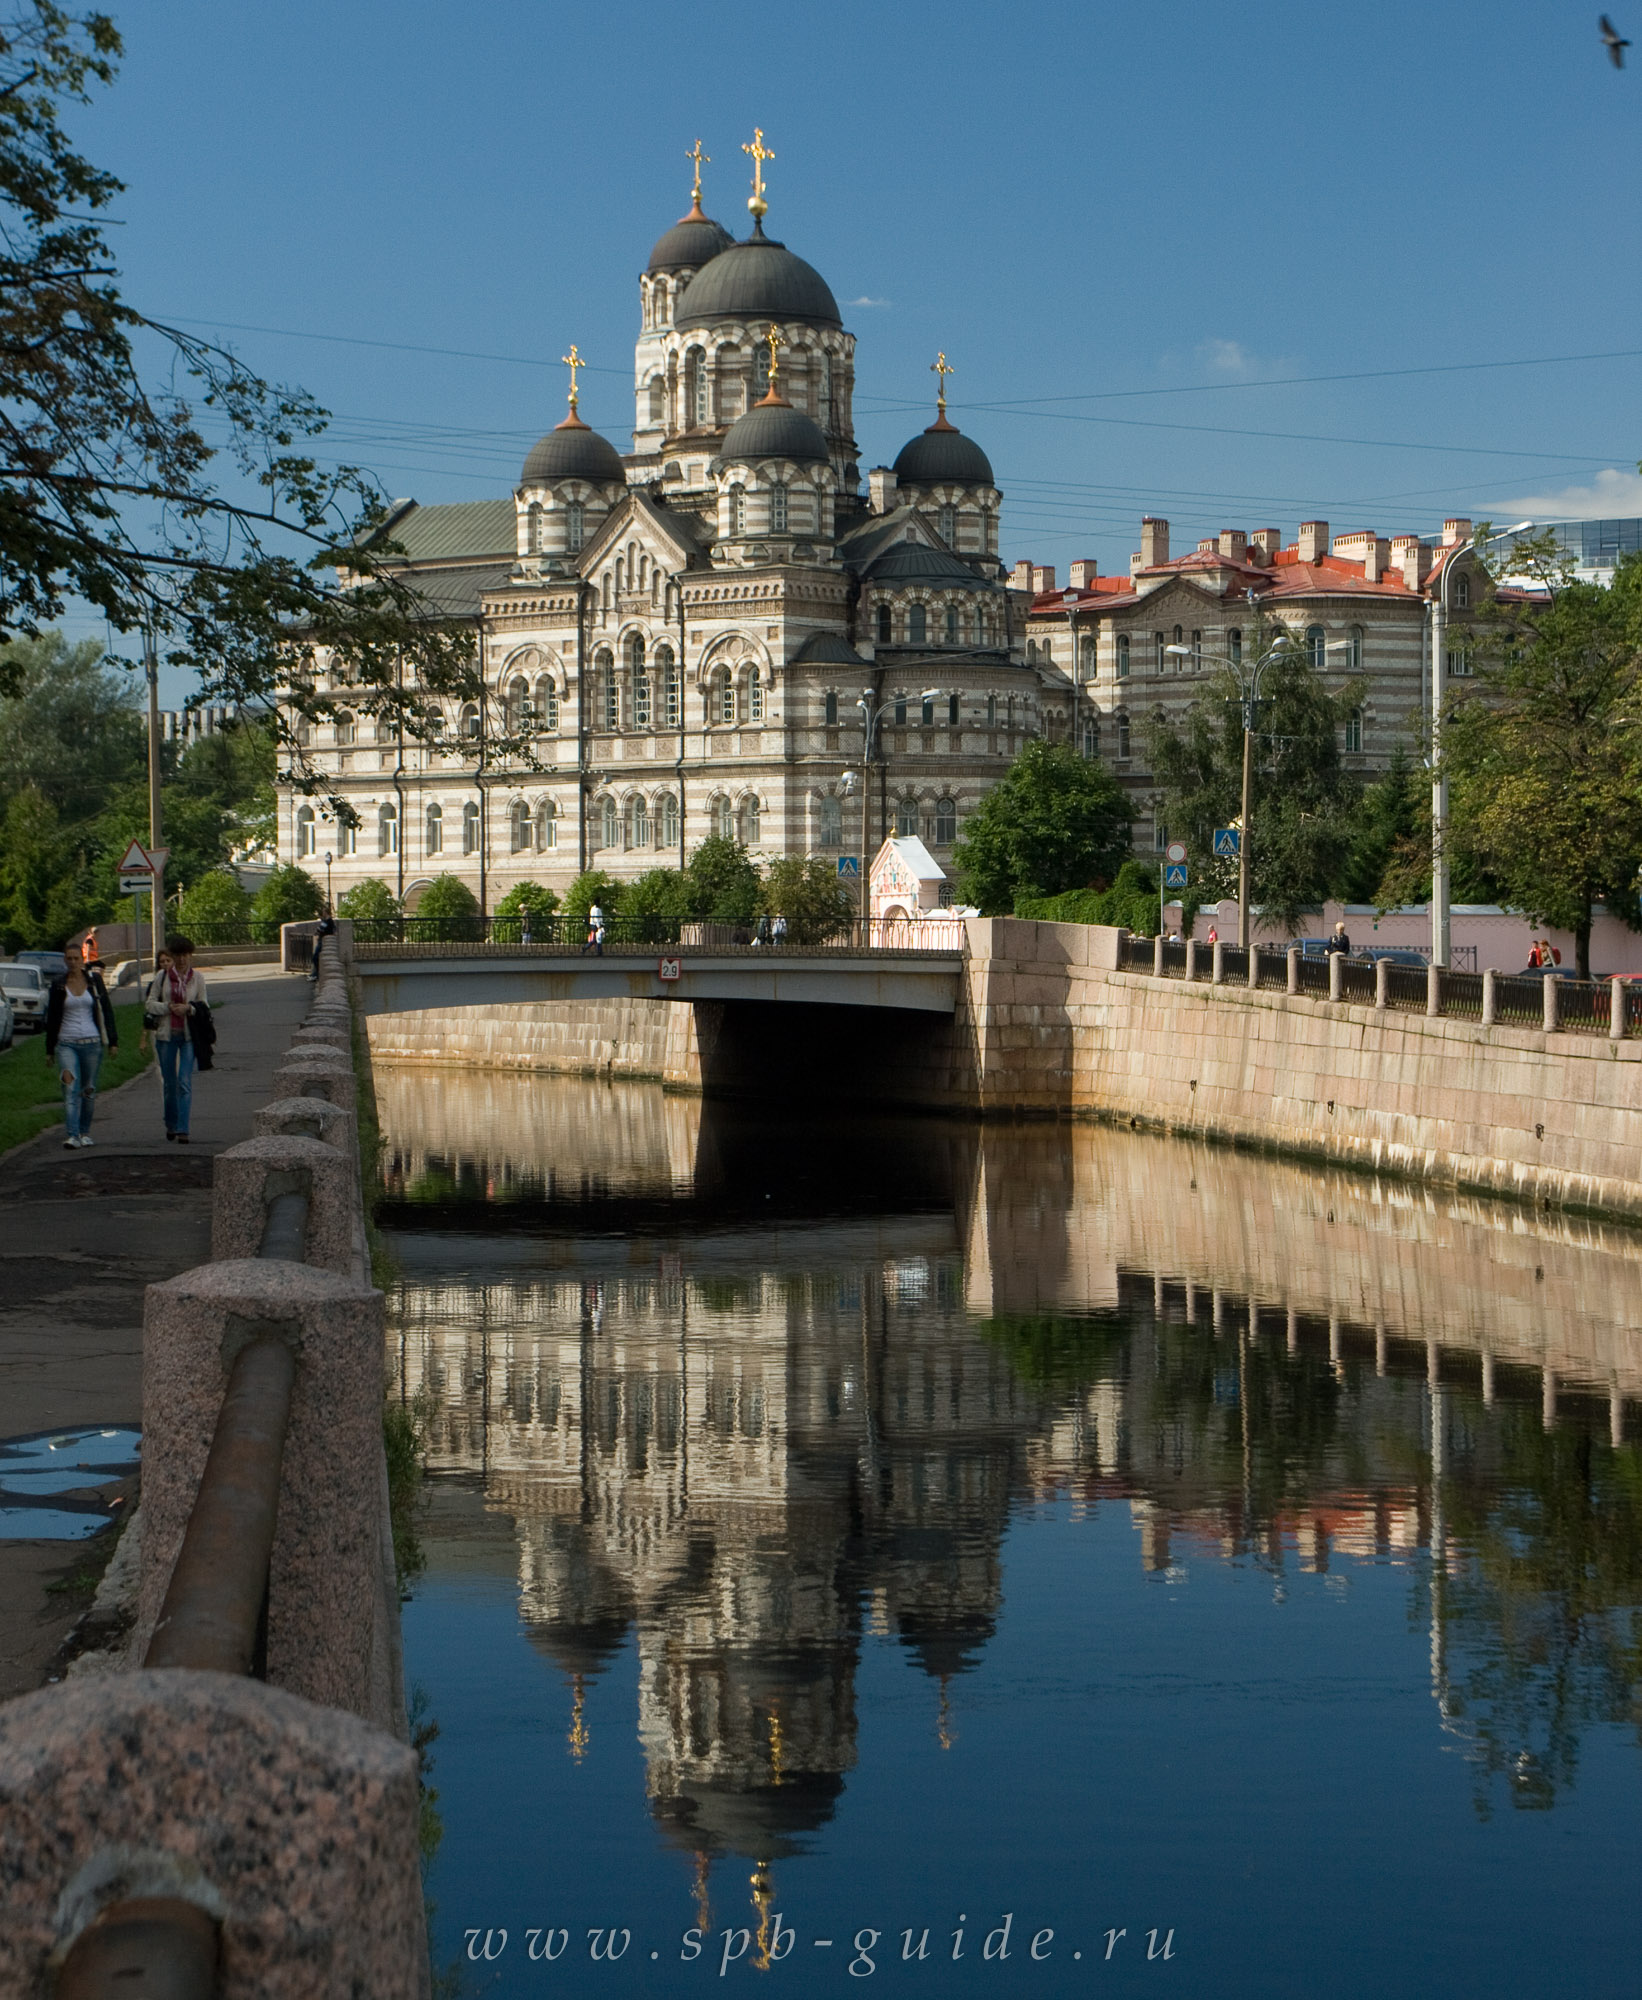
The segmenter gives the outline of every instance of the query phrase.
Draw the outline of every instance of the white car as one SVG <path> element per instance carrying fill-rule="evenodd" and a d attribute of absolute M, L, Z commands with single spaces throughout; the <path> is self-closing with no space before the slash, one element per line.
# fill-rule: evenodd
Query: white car
<path fill-rule="evenodd" d="M 50 982 L 38 966 L 5 962 L 0 964 L 0 991 L 9 1003 L 16 1027 L 43 1030 L 45 1026 Z"/>

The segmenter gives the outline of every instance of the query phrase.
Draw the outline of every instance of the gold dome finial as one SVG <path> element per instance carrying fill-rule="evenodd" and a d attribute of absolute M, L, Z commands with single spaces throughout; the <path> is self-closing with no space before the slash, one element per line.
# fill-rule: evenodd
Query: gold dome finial
<path fill-rule="evenodd" d="M 743 142 L 741 149 L 751 157 L 754 163 L 753 184 L 753 194 L 748 203 L 748 208 L 757 221 L 761 221 L 768 208 L 764 193 L 762 173 L 764 163 L 775 158 L 774 152 L 763 145 L 764 136 L 762 128 L 756 128 L 752 143 Z"/>
<path fill-rule="evenodd" d="M 692 148 L 686 150 L 686 157 L 694 162 L 694 179 L 691 211 L 683 220 L 707 220 L 701 207 L 701 191 L 702 187 L 701 168 L 703 164 L 711 163 L 711 157 L 703 153 L 701 140 L 697 137 Z"/>
<path fill-rule="evenodd" d="M 578 381 L 578 371 L 588 365 L 579 355 L 577 346 L 573 342 L 568 354 L 561 358 L 562 362 L 569 367 L 571 380 L 569 395 L 569 413 L 558 428 L 585 427 L 578 413 L 579 394 Z"/>
<path fill-rule="evenodd" d="M 767 378 L 767 391 L 759 406 L 784 404 L 785 400 L 780 394 L 778 384 L 778 352 L 782 343 L 779 328 L 772 322 L 761 339 L 770 351 L 766 370 Z"/>
<path fill-rule="evenodd" d="M 938 381 L 937 414 L 936 428 L 947 428 L 945 382 L 947 377 L 956 372 L 948 363 L 943 350 L 938 355 L 935 363 L 931 364 L 931 372 L 937 373 Z"/>
<path fill-rule="evenodd" d="M 573 1760 L 579 1763 L 584 1757 L 590 1738 L 584 1719 L 584 1683 L 582 1675 L 573 1675 L 573 1704 L 572 1725 L 567 1739 Z"/>

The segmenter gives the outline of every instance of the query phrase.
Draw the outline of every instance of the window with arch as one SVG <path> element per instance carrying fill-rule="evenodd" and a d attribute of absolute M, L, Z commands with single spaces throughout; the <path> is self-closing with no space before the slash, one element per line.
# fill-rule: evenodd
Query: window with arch
<path fill-rule="evenodd" d="M 441 804 L 434 800 L 427 807 L 425 817 L 425 854 L 430 857 L 440 855 L 443 847 L 443 813 Z"/>
<path fill-rule="evenodd" d="M 524 800 L 518 799 L 511 802 L 509 809 L 509 833 L 510 851 L 515 854 L 529 849 L 532 844 L 532 819 L 528 806 Z"/>
<path fill-rule="evenodd" d="M 733 724 L 737 719 L 737 709 L 736 692 L 732 670 L 728 665 L 723 665 L 717 671 L 715 678 L 715 718 L 721 724 Z"/>
<path fill-rule="evenodd" d="M 480 734 L 480 712 L 476 703 L 466 703 L 461 710 L 459 724 L 459 733 L 462 738 L 470 741 L 477 740 Z"/>
<path fill-rule="evenodd" d="M 650 846 L 651 824 L 648 806 L 642 795 L 635 795 L 629 805 L 629 845 L 636 850 Z"/>
<path fill-rule="evenodd" d="M 1305 640 L 1309 663 L 1313 671 L 1320 673 L 1325 669 L 1327 659 L 1325 630 L 1321 625 L 1313 624 L 1306 628 Z"/>
<path fill-rule="evenodd" d="M 687 360 L 687 393 L 691 426 L 698 428 L 705 427 L 710 422 L 710 386 L 705 354 L 700 350 L 692 350 Z"/>
<path fill-rule="evenodd" d="M 681 682 L 677 663 L 671 648 L 664 645 L 656 649 L 656 670 L 660 683 L 662 725 L 668 728 L 677 728 L 681 720 Z"/>
<path fill-rule="evenodd" d="M 506 723 L 509 733 L 517 735 L 523 733 L 529 723 L 531 712 L 528 684 L 522 675 L 510 682 L 506 699 Z"/>
<path fill-rule="evenodd" d="M 1098 671 L 1098 657 L 1097 640 L 1090 636 L 1081 642 L 1081 652 L 1082 672 L 1084 679 L 1093 679 Z"/>
<path fill-rule="evenodd" d="M 746 532 L 746 498 L 745 487 L 738 481 L 730 486 L 728 498 L 728 534 L 733 537 L 743 537 Z"/>
<path fill-rule="evenodd" d="M 396 805 L 386 801 L 379 809 L 378 826 L 378 853 L 380 857 L 389 857 L 397 855 L 399 848 L 399 819 Z"/>
<path fill-rule="evenodd" d="M 881 602 L 877 607 L 877 643 L 882 644 L 890 644 L 892 637 L 892 607 L 886 602 Z"/>
<path fill-rule="evenodd" d="M 615 849 L 620 843 L 620 816 L 616 800 L 607 796 L 601 803 L 599 826 L 601 848 Z"/>
<path fill-rule="evenodd" d="M 827 726 L 837 726 L 839 718 L 838 696 L 836 691 L 828 691 L 824 696 L 824 721 Z"/>
<path fill-rule="evenodd" d="M 359 821 L 350 818 L 342 824 L 339 830 L 341 852 L 347 858 L 358 854 Z"/>
<path fill-rule="evenodd" d="M 1083 735 L 1083 753 L 1086 759 L 1093 761 L 1100 757 L 1101 741 L 1100 723 L 1098 717 L 1089 716 L 1085 719 Z"/>
<path fill-rule="evenodd" d="M 920 814 L 918 801 L 915 797 L 907 796 L 898 801 L 896 809 L 896 832 L 898 837 L 916 837 L 920 829 Z"/>
<path fill-rule="evenodd" d="M 343 710 L 335 716 L 335 742 L 340 747 L 352 746 L 357 740 L 357 728 L 355 716 L 350 712 Z"/>
<path fill-rule="evenodd" d="M 943 797 L 937 800 L 935 810 L 935 837 L 937 844 L 951 844 L 956 837 L 957 817 L 956 801 L 949 797 Z"/>
<path fill-rule="evenodd" d="M 1191 637 L 1191 665 L 1194 672 L 1200 671 L 1203 664 L 1203 634 L 1201 628 L 1194 628 Z"/>
<path fill-rule="evenodd" d="M 946 645 L 955 645 L 959 643 L 959 613 L 956 605 L 947 605 L 944 623 Z"/>
<path fill-rule="evenodd" d="M 298 859 L 313 857 L 317 851 L 316 815 L 314 809 L 307 804 L 298 808 L 296 815 L 296 851 Z"/>
<path fill-rule="evenodd" d="M 1363 711 L 1359 708 L 1353 708 L 1347 716 L 1345 726 L 1345 751 L 1349 754 L 1360 754 L 1363 746 Z"/>
<path fill-rule="evenodd" d="M 677 798 L 669 793 L 662 796 L 657 807 L 658 845 L 668 849 L 676 848 L 679 840 L 680 828 L 679 811 Z"/>
<path fill-rule="evenodd" d="M 641 635 L 634 633 L 630 645 L 632 719 L 634 728 L 648 729 L 652 722 L 651 685 L 646 656 L 645 641 Z"/>
<path fill-rule="evenodd" d="M 995 728 L 997 723 L 997 698 L 995 694 L 988 694 L 986 704 L 986 719 L 988 728 Z"/>
<path fill-rule="evenodd" d="M 1129 678 L 1131 669 L 1131 645 L 1130 636 L 1126 633 L 1118 635 L 1116 646 L 1116 678 L 1121 679 Z"/>
<path fill-rule="evenodd" d="M 536 556 L 542 552 L 542 524 L 543 510 L 540 502 L 531 502 L 527 510 L 526 552 Z"/>
<path fill-rule="evenodd" d="M 921 645 L 927 643 L 927 615 L 925 606 L 920 603 L 915 603 L 908 610 L 908 640 L 911 645 Z"/>
<path fill-rule="evenodd" d="M 955 547 L 956 537 L 956 508 L 948 504 L 940 507 L 938 515 L 939 533 L 949 548 Z"/>
<path fill-rule="evenodd" d="M 606 730 L 614 731 L 620 728 L 620 692 L 618 674 L 613 656 L 605 651 L 600 656 L 603 725 Z"/>
<path fill-rule="evenodd" d="M 1184 628 L 1177 624 L 1174 629 L 1172 643 L 1174 647 L 1180 647 L 1185 643 Z M 1177 653 L 1173 659 L 1174 671 L 1179 672 L 1183 663 Z"/>
<path fill-rule="evenodd" d="M 1166 671 L 1168 663 L 1166 650 L 1168 642 L 1167 635 L 1160 630 L 1154 633 L 1154 672 L 1161 674 Z"/>
<path fill-rule="evenodd" d="M 785 482 L 778 480 L 771 484 L 769 499 L 770 532 L 775 533 L 785 533 L 788 527 L 788 488 Z"/>
<path fill-rule="evenodd" d="M 765 709 L 765 689 L 759 669 L 756 664 L 751 668 L 748 679 L 749 717 L 751 721 L 760 721 L 764 719 Z"/>
<path fill-rule="evenodd" d="M 535 812 L 535 845 L 539 851 L 551 851 L 557 848 L 558 820 L 557 809 L 553 801 L 544 799 L 538 803 Z"/>
<path fill-rule="evenodd" d="M 480 842 L 480 810 L 477 802 L 470 800 L 464 803 L 462 814 L 462 851 L 465 856 L 478 853 Z"/>
<path fill-rule="evenodd" d="M 1360 625 L 1354 625 L 1349 628 L 1347 639 L 1347 651 L 1346 655 L 1348 670 L 1354 674 L 1362 672 L 1364 653 L 1364 628 Z"/>
<path fill-rule="evenodd" d="M 1240 666 L 1242 659 L 1243 636 L 1241 628 L 1231 628 L 1227 635 L 1228 656 L 1232 664 Z"/>
<path fill-rule="evenodd" d="M 960 698 L 957 692 L 952 692 L 948 698 L 948 707 L 947 720 L 950 727 L 957 727 L 960 720 Z"/>
<path fill-rule="evenodd" d="M 898 727 L 905 727 L 907 720 L 907 698 L 905 690 L 897 691 L 893 713 L 895 722 Z"/>
<path fill-rule="evenodd" d="M 1036 665 L 1038 658 L 1038 645 L 1035 639 L 1028 638 L 1026 648 L 1028 662 Z"/>
<path fill-rule="evenodd" d="M 841 799 L 837 795 L 828 794 L 821 797 L 818 810 L 818 844 L 824 848 L 840 848 L 843 843 L 843 811 Z"/>
<path fill-rule="evenodd" d="M 1469 609 L 1471 601 L 1471 590 L 1469 574 L 1461 573 L 1456 576 L 1454 591 L 1454 604 L 1457 609 Z"/>
<path fill-rule="evenodd" d="M 665 423 L 665 383 L 660 375 L 651 378 L 648 384 L 648 418 L 651 425 L 659 426 Z"/>
<path fill-rule="evenodd" d="M 571 553 L 580 552 L 585 540 L 585 510 L 582 502 L 573 500 L 566 504 L 566 548 Z"/>
<path fill-rule="evenodd" d="M 1127 714 L 1119 714 L 1116 719 L 1116 756 L 1121 761 L 1130 758 L 1130 723 Z"/>
<path fill-rule="evenodd" d="M 926 695 L 922 698 L 921 707 L 921 722 L 924 727 L 932 727 L 934 723 L 934 696 Z"/>
<path fill-rule="evenodd" d="M 756 797 L 750 796 L 743 801 L 740 816 L 740 839 L 743 846 L 752 847 L 759 844 L 761 836 L 760 805 Z"/>
<path fill-rule="evenodd" d="M 714 803 L 712 809 L 712 821 L 714 832 L 720 838 L 733 839 L 735 834 L 734 813 L 731 801 L 726 797 L 720 796 Z"/>
<path fill-rule="evenodd" d="M 557 688 L 551 676 L 542 674 L 536 681 L 534 693 L 534 720 L 538 732 L 556 731 L 559 725 L 559 709 Z"/>

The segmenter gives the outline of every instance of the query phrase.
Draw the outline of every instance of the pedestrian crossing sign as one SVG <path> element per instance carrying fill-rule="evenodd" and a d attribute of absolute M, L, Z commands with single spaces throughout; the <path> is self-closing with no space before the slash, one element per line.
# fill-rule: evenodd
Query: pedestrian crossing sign
<path fill-rule="evenodd" d="M 1164 871 L 1164 885 L 1166 889 L 1184 889 L 1188 886 L 1189 876 L 1188 864 L 1174 864 L 1166 864 Z"/>
<path fill-rule="evenodd" d="M 837 875 L 840 880 L 858 881 L 860 872 L 859 859 L 853 855 L 840 855 L 837 860 Z"/>
<path fill-rule="evenodd" d="M 1213 853 L 1218 857 L 1237 858 L 1240 853 L 1241 830 L 1233 827 L 1222 827 L 1214 829 L 1213 838 Z"/>

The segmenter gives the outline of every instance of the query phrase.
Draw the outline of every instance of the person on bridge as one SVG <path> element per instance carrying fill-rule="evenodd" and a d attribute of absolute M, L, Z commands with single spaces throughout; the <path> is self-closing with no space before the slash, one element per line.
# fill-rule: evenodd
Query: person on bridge
<path fill-rule="evenodd" d="M 310 951 L 309 981 L 316 984 L 320 970 L 322 946 L 326 937 L 334 937 L 337 933 L 337 924 L 331 906 L 326 903 Z"/>
<path fill-rule="evenodd" d="M 1332 936 L 1326 941 L 1324 949 L 1325 956 L 1342 955 L 1350 957 L 1352 948 L 1345 924 L 1342 919 L 1336 923 Z"/>
<path fill-rule="evenodd" d="M 588 911 L 588 931 L 581 955 L 586 955 L 590 951 L 599 956 L 603 955 L 605 928 L 605 916 L 599 903 L 595 899 Z"/>
<path fill-rule="evenodd" d="M 783 913 L 778 912 L 775 916 L 772 928 L 772 942 L 777 948 L 784 944 L 787 934 L 787 921 Z"/>

